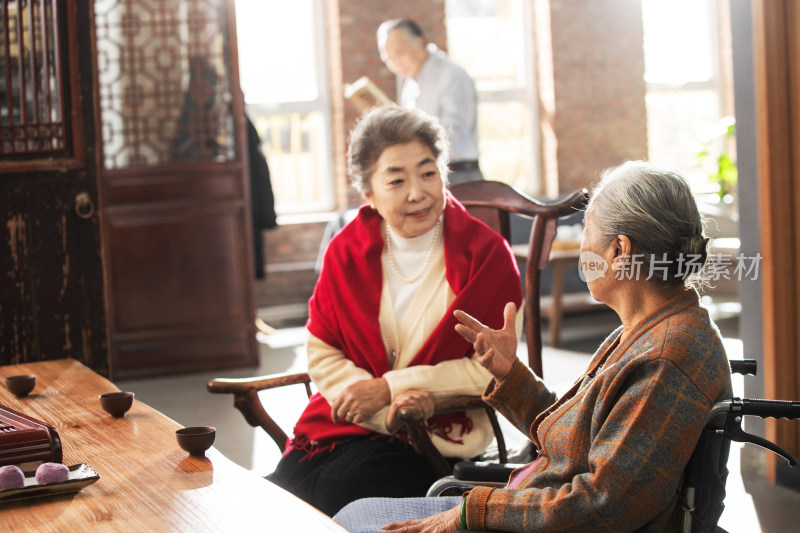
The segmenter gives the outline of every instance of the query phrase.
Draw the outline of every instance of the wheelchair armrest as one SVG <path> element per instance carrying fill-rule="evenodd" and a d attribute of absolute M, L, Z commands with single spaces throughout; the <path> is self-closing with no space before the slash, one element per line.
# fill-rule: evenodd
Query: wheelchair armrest
<path fill-rule="evenodd" d="M 451 475 L 439 479 L 431 485 L 426 494 L 426 497 L 434 497 L 456 495 L 460 495 L 468 491 L 477 486 L 486 486 L 498 488 L 504 488 L 507 482 L 480 482 L 460 480 Z"/>
<path fill-rule="evenodd" d="M 515 469 L 525 465 L 521 464 L 497 463 L 463 461 L 456 464 L 452 475 L 439 478 L 428 490 L 426 496 L 431 497 L 450 495 L 458 495 L 477 486 L 484 486 L 502 488 L 506 486 L 511 473 Z"/>
<path fill-rule="evenodd" d="M 526 465 L 513 463 L 495 463 L 479 461 L 463 461 L 456 464 L 453 470 L 453 477 L 458 480 L 471 481 L 478 483 L 487 481 L 492 482 L 500 482 L 507 483 L 512 472 L 516 469 Z"/>

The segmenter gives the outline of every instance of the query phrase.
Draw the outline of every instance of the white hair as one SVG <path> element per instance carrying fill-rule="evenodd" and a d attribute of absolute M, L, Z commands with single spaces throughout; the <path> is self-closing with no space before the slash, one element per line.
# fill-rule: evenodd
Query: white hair
<path fill-rule="evenodd" d="M 629 238 L 636 254 L 642 254 L 647 260 L 668 261 L 668 275 L 663 281 L 666 285 L 683 284 L 690 285 L 698 283 L 696 279 L 707 259 L 708 240 L 703 232 L 703 221 L 697 206 L 696 200 L 684 176 L 676 170 L 643 161 L 629 161 L 617 167 L 606 170 L 594 190 L 585 215 L 591 218 L 601 235 L 603 245 L 607 245 L 618 235 L 624 235 Z"/>

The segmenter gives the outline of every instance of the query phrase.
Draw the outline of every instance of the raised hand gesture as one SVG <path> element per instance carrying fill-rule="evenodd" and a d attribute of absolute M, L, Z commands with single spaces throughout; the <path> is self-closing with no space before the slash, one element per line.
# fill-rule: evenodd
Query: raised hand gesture
<path fill-rule="evenodd" d="M 483 366 L 489 370 L 498 382 L 503 380 L 509 372 L 516 358 L 517 340 L 515 324 L 517 310 L 514 302 L 508 302 L 503 310 L 504 320 L 503 328 L 499 330 L 494 330 L 484 325 L 474 318 L 461 310 L 455 310 L 454 315 L 460 323 L 455 326 L 456 331 L 469 342 L 473 344 L 477 360 Z"/>

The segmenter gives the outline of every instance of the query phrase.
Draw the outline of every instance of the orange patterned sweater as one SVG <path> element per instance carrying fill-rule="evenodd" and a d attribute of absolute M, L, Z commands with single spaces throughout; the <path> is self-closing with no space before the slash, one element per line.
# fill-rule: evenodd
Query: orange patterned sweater
<path fill-rule="evenodd" d="M 717 329 L 699 303 L 695 290 L 686 290 L 639 323 L 626 340 L 617 346 L 621 328 L 614 332 L 597 351 L 586 372 L 560 400 L 518 360 L 502 384 L 489 383 L 484 398 L 523 432 L 529 432 L 543 459 L 513 488 L 476 487 L 467 496 L 467 523 L 469 528 L 508 531 L 662 531 L 669 523 L 675 506 L 678 481 L 699 437 L 707 413 L 716 401 L 732 396 L 729 364 Z"/>

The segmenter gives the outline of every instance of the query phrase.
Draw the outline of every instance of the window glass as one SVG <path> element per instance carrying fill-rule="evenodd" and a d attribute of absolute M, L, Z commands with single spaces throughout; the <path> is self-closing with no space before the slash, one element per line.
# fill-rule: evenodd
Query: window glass
<path fill-rule="evenodd" d="M 231 104 L 233 91 L 230 65 L 227 60 L 226 5 L 224 0 L 201 2 L 178 0 L 167 5 L 162 2 L 132 4 L 125 0 L 97 0 L 94 4 L 96 42 L 98 61 L 98 102 L 101 116 L 104 166 L 107 170 L 149 167 L 190 161 L 221 162 L 234 160 L 236 156 Z"/>
<path fill-rule="evenodd" d="M 324 118 L 320 112 L 308 113 L 266 114 L 257 113 L 254 124 L 262 140 L 262 149 L 268 161 L 274 195 L 284 208 L 283 213 L 323 211 L 330 208 L 330 196 L 328 188 L 319 186 L 318 176 L 326 175 L 327 167 L 324 149 Z"/>
<path fill-rule="evenodd" d="M 479 105 L 480 139 L 480 164 L 487 179 L 503 181 L 524 190 L 529 190 L 530 177 L 529 173 L 533 165 L 532 137 L 530 115 L 530 103 L 518 101 L 506 101 L 504 102 L 487 102 Z"/>
<path fill-rule="evenodd" d="M 470 2 L 466 0 L 450 0 L 447 5 L 448 45 L 451 58 L 471 74 L 479 91 L 484 91 L 521 88 L 526 86 L 525 46 L 523 42 L 523 20 L 518 12 L 521 7 L 521 3 L 511 0 L 492 0 L 480 2 Z"/>
<path fill-rule="evenodd" d="M 657 0 L 642 0 L 643 17 L 649 157 L 651 161 L 678 167 L 689 179 L 694 189 L 704 202 L 733 202 L 736 177 L 735 160 L 734 119 L 725 108 L 725 91 L 730 89 L 722 79 L 720 45 L 722 32 L 726 30 L 727 24 L 720 21 L 721 5 L 715 0 L 675 0 L 668 2 Z"/>
<path fill-rule="evenodd" d="M 314 28 L 313 0 L 236 0 L 238 45 L 239 49 L 240 80 L 247 102 L 276 103 L 295 101 L 314 101 L 319 95 L 317 73 L 316 38 Z"/>
<path fill-rule="evenodd" d="M 330 129 L 330 111 L 324 73 L 324 24 L 322 18 L 323 8 L 321 0 L 236 0 L 240 77 L 247 111 L 259 134 L 270 171 L 276 211 L 279 215 L 328 211 L 334 207 Z"/>
<path fill-rule="evenodd" d="M 521 0 L 447 0 L 446 9 L 448 36 L 448 53 L 455 63 L 463 67 L 475 81 L 479 96 L 478 115 L 480 166 L 486 179 L 505 181 L 531 194 L 539 194 L 538 152 L 534 126 L 536 118 L 534 103 L 531 48 L 532 27 L 528 3 Z"/>
<path fill-rule="evenodd" d="M 646 97 L 648 120 L 649 156 L 651 160 L 673 165 L 683 169 L 697 169 L 697 154 L 703 149 L 703 141 L 712 139 L 716 132 L 714 127 L 720 120 L 719 96 L 715 90 L 676 90 L 651 92 Z"/>
<path fill-rule="evenodd" d="M 3 36 L 0 40 L 0 80 L 4 80 L 0 86 L 0 153 L 3 157 L 43 153 L 53 156 L 55 151 L 67 148 L 67 131 L 70 125 L 62 116 L 62 103 L 66 104 L 62 87 L 61 72 L 67 70 L 68 57 L 61 48 L 59 16 L 57 4 L 51 0 L 37 0 L 29 2 L 8 2 L 0 11 L 0 28 Z"/>
<path fill-rule="evenodd" d="M 643 0 L 642 4 L 644 28 L 645 74 L 646 81 L 650 83 L 683 84 L 689 82 L 707 82 L 715 79 L 715 52 L 713 28 L 709 3 L 705 0 L 672 0 L 668 2 L 661 0 Z"/>

